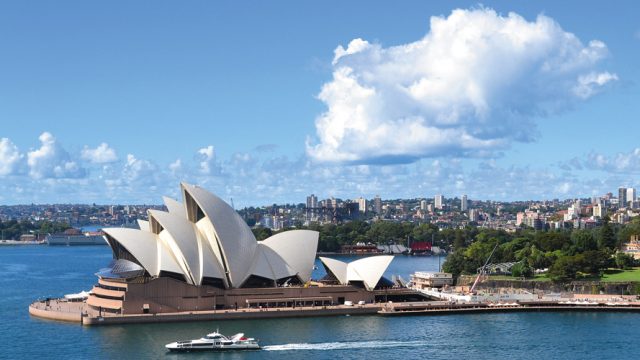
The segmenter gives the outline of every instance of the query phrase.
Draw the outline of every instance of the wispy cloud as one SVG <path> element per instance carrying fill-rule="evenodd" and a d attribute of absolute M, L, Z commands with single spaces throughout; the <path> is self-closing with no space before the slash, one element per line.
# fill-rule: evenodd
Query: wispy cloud
<path fill-rule="evenodd" d="M 94 148 L 90 148 L 86 145 L 81 152 L 82 159 L 87 160 L 92 163 L 99 164 L 110 163 L 119 160 L 114 149 L 110 148 L 108 144 L 103 142 L 98 147 Z"/>

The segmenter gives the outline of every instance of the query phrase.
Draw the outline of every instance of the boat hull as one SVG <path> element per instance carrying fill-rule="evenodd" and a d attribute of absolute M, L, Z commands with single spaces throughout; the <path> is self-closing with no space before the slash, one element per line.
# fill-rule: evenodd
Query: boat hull
<path fill-rule="evenodd" d="M 179 347 L 181 348 L 173 347 L 167 347 L 168 351 L 173 352 L 217 352 L 240 351 L 253 351 L 260 350 L 260 346 L 252 347 L 236 347 L 229 346 L 225 347 Z"/>

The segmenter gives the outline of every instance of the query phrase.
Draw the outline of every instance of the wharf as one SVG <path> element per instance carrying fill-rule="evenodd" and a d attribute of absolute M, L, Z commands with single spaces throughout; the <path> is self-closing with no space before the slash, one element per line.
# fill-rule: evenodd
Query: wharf
<path fill-rule="evenodd" d="M 500 304 L 492 303 L 454 303 L 445 301 L 390 303 L 383 303 L 349 306 L 342 305 L 287 308 L 250 308 L 181 312 L 149 314 L 125 314 L 99 313 L 95 310 L 90 309 L 84 302 L 68 302 L 57 299 L 35 302 L 29 306 L 29 313 L 33 316 L 52 320 L 74 322 L 87 326 L 101 325 L 199 321 L 305 317 L 360 315 L 403 316 L 463 314 L 520 312 L 640 312 L 640 302 L 629 302 L 616 304 L 606 303 L 570 304 L 560 301 L 536 301 Z"/>
<path fill-rule="evenodd" d="M 343 305 L 329 306 L 319 306 L 276 308 L 250 308 L 198 311 L 157 313 L 153 314 L 127 314 L 99 313 L 88 306 L 83 302 L 69 302 L 58 299 L 50 299 L 32 303 L 29 307 L 29 313 L 34 316 L 51 320 L 74 322 L 89 326 L 95 325 L 130 324 L 172 322 L 197 321 L 225 320 L 309 317 L 351 315 L 376 315 L 380 310 L 383 304 L 372 304 L 348 306 Z"/>
<path fill-rule="evenodd" d="M 566 311 L 587 312 L 640 312 L 640 303 L 637 302 L 612 305 L 603 303 L 583 304 L 568 304 L 563 302 L 553 301 L 535 301 L 499 304 L 487 303 L 454 303 L 443 301 L 426 303 L 392 303 L 386 304 L 377 314 L 384 316 L 404 316 L 427 315 L 439 315 L 458 314 L 481 313 L 524 312 L 562 312 Z"/>

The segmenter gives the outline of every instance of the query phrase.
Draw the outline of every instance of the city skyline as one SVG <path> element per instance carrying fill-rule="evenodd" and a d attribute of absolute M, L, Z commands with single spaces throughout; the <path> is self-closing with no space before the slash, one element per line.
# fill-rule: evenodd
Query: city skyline
<path fill-rule="evenodd" d="M 243 207 L 277 203 L 301 203 L 312 192 L 320 197 L 386 199 L 467 196 L 472 199 L 505 201 L 586 198 L 639 185 L 640 159 L 637 129 L 640 31 L 633 15 L 638 7 L 633 1 L 615 3 L 605 10 L 595 4 L 542 2 L 533 4 L 460 2 L 408 3 L 391 8 L 380 3 L 326 3 L 321 6 L 289 3 L 253 4 L 249 13 L 246 4 L 195 3 L 188 6 L 129 4 L 120 8 L 78 2 L 42 3 L 36 8 L 20 3 L 3 3 L 0 26 L 5 52 L 0 89 L 0 204 L 59 203 L 152 203 L 161 195 L 179 197 L 174 185 L 182 180 L 202 185 Z"/>

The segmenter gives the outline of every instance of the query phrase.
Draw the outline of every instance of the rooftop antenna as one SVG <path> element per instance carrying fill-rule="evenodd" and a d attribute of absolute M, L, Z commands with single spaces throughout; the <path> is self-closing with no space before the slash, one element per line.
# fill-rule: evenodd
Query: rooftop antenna
<path fill-rule="evenodd" d="M 230 198 L 231 206 L 235 211 L 234 201 L 233 203 L 233 198 Z"/>

